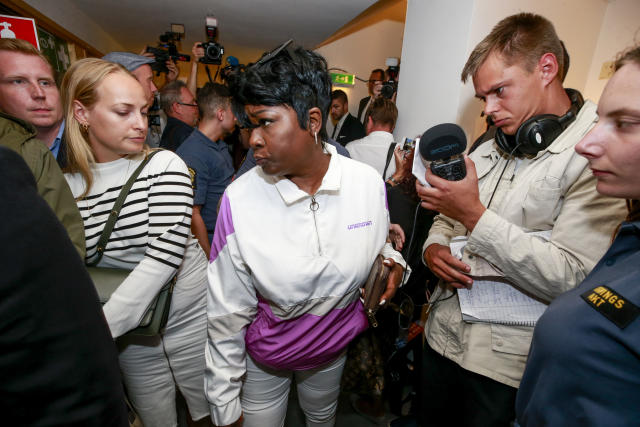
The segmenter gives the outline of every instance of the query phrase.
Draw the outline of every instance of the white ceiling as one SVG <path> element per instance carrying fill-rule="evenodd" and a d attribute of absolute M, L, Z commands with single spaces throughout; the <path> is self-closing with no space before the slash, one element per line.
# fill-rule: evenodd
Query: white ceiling
<path fill-rule="evenodd" d="M 226 47 L 226 54 L 234 55 L 226 45 L 266 50 L 271 49 L 290 38 L 300 45 L 310 48 L 315 47 L 377 1 L 375 0 L 122 0 L 118 1 L 68 0 L 92 19 L 128 51 L 138 52 L 144 44 L 153 45 L 160 34 L 170 30 L 170 23 L 185 24 L 185 38 L 181 44 L 181 52 L 189 54 L 193 42 L 205 40 L 205 16 L 211 14 L 218 19 L 218 42 Z"/>

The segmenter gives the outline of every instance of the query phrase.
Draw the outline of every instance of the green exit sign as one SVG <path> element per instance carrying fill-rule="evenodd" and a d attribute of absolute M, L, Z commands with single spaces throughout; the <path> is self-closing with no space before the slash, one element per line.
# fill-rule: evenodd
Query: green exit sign
<path fill-rule="evenodd" d="M 332 73 L 330 74 L 331 78 L 331 82 L 334 84 L 339 85 L 344 85 L 353 86 L 355 83 L 355 75 L 353 74 Z"/>

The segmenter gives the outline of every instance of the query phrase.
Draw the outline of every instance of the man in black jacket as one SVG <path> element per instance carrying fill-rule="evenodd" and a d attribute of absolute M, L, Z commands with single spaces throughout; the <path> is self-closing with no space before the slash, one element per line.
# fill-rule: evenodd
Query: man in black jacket
<path fill-rule="evenodd" d="M 357 117 L 360 122 L 366 126 L 365 119 L 366 112 L 372 102 L 380 93 L 385 74 L 383 70 L 378 68 L 373 70 L 368 81 L 368 88 L 369 96 L 365 97 L 360 100 L 359 105 Z"/>
<path fill-rule="evenodd" d="M 190 92 L 185 83 L 179 80 L 176 80 L 164 86 L 160 92 L 160 103 L 161 107 L 167 116 L 167 124 L 163 132 L 159 146 L 175 152 L 182 143 L 193 131 L 198 119 L 198 107 L 194 95 Z"/>
<path fill-rule="evenodd" d="M 3 273 L 0 279 L 0 395 L 0 411 L 4 425 L 91 426 L 128 427 L 128 423 L 116 349 L 101 309 L 95 289 L 81 259 L 62 226 L 48 205 L 38 194 L 34 177 L 20 156 L 8 148 L 0 147 L 0 220 L 5 226 L 0 229 L 0 257 Z"/>
<path fill-rule="evenodd" d="M 335 124 L 331 137 L 333 139 L 343 146 L 354 140 L 362 138 L 366 135 L 363 125 L 353 116 L 348 111 L 348 99 L 346 93 L 341 90 L 334 90 L 331 95 L 331 106 L 330 115 Z"/>

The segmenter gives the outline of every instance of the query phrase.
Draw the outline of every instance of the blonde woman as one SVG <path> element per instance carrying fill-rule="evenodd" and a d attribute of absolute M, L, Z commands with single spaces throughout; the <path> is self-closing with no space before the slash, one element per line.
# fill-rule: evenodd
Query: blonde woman
<path fill-rule="evenodd" d="M 98 266 L 132 269 L 130 274 L 102 308 L 112 334 L 118 345 L 120 366 L 130 398 L 145 426 L 176 426 L 175 387 L 179 388 L 186 399 L 193 419 L 206 421 L 208 409 L 203 389 L 204 347 L 206 339 L 205 294 L 207 260 L 190 232 L 190 221 L 192 209 L 192 188 L 187 168 L 179 157 L 167 150 L 156 154 L 144 168 L 133 185 L 122 208 Z M 91 262 L 97 255 L 96 246 L 108 215 L 122 186 L 149 152 L 144 143 L 147 130 L 147 102 L 142 87 L 132 75 L 120 65 L 96 59 L 84 59 L 74 64 L 66 74 L 62 86 L 67 128 L 69 161 L 65 176 L 76 200 L 84 222 L 87 248 L 86 262 Z M 178 275 L 165 334 L 153 337 L 139 337 L 121 336 L 138 325 L 144 313 L 161 288 L 177 271 Z"/>

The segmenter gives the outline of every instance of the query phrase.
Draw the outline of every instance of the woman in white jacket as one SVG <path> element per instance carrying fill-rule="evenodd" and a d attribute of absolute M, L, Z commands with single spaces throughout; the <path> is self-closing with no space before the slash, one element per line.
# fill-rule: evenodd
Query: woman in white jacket
<path fill-rule="evenodd" d="M 98 266 L 132 269 L 130 273 L 103 308 L 106 320 L 118 345 L 121 371 L 132 403 L 145 426 L 176 426 L 175 391 L 176 385 L 185 397 L 193 420 L 207 419 L 208 409 L 203 391 L 204 345 L 206 339 L 205 312 L 206 258 L 189 231 L 192 206 L 191 182 L 186 166 L 174 153 L 163 151 L 154 155 L 134 183 L 121 210 Z M 132 75 L 120 65 L 96 59 L 85 59 L 75 63 L 66 74 L 62 86 L 65 109 L 69 159 L 66 176 L 84 221 L 87 248 L 86 261 L 90 262 L 97 257 L 97 243 L 108 216 L 123 185 L 149 152 L 144 143 L 147 130 L 147 103 L 142 87 Z M 152 337 L 122 336 L 138 325 L 144 313 L 163 285 L 177 273 L 178 277 L 173 293 L 170 313 L 164 334 Z"/>
<path fill-rule="evenodd" d="M 369 166 L 338 155 L 333 147 L 325 143 L 325 123 L 330 101 L 330 83 L 325 59 L 315 53 L 301 48 L 286 50 L 282 48 L 269 54 L 231 80 L 234 111 L 240 123 L 251 130 L 250 143 L 258 166 L 243 175 L 231 184 L 223 195 L 213 240 L 209 269 L 207 367 L 205 385 L 213 420 L 218 425 L 283 426 L 291 380 L 296 378 L 299 401 L 310 426 L 333 426 L 346 347 L 350 341 L 368 326 L 359 291 L 378 253 L 383 255 L 393 270 L 381 300 L 390 300 L 402 277 L 402 258 L 386 241 L 389 225 L 384 183 L 378 173 Z"/>

